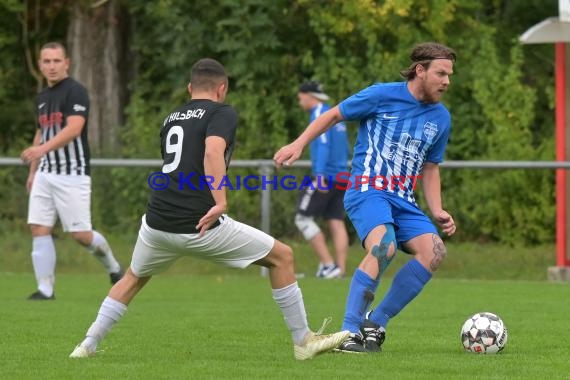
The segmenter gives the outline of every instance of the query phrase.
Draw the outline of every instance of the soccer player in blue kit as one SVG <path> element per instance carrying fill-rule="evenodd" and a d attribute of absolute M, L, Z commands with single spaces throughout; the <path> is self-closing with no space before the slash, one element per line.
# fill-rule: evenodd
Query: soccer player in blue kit
<path fill-rule="evenodd" d="M 448 254 L 435 226 L 418 206 L 414 197 L 415 178 L 419 178 L 431 216 L 445 234 L 452 235 L 456 229 L 453 217 L 442 208 L 440 175 L 438 163 L 442 162 L 451 127 L 449 111 L 439 101 L 448 88 L 456 56 L 454 51 L 445 45 L 429 42 L 416 45 L 411 52 L 411 65 L 401 72 L 407 81 L 390 83 L 377 83 L 353 95 L 320 116 L 292 143 L 280 149 L 274 157 L 277 167 L 290 165 L 300 157 L 303 149 L 309 142 L 342 120 L 359 120 L 360 124 L 354 151 L 350 181 L 344 200 L 345 208 L 366 250 L 366 255 L 353 275 L 349 291 L 342 330 L 349 330 L 352 336 L 336 350 L 343 352 L 360 353 L 381 351 L 388 322 L 419 294 Z M 394 257 L 398 248 L 414 256 L 396 274 L 389 290 L 376 308 L 367 313 L 383 273 Z"/>

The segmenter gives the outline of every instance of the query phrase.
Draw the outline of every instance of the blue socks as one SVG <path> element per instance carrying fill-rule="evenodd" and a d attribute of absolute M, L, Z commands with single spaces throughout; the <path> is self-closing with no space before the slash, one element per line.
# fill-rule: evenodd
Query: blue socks
<path fill-rule="evenodd" d="M 359 269 L 357 269 L 353 275 L 347 299 L 346 310 L 342 330 L 347 330 L 353 333 L 359 333 L 365 314 L 373 300 L 374 295 L 378 286 L 379 282 L 373 279 L 367 274 Z"/>
<path fill-rule="evenodd" d="M 385 328 L 389 320 L 396 315 L 410 302 L 418 295 L 425 285 L 431 278 L 432 274 L 419 263 L 416 259 L 412 259 L 398 271 L 393 280 L 391 287 L 378 307 L 370 314 L 369 319 L 380 326 Z"/>
<path fill-rule="evenodd" d="M 385 328 L 391 318 L 395 316 L 420 293 L 424 286 L 431 279 L 432 274 L 426 269 L 415 259 L 412 259 L 397 272 L 394 278 L 391 286 L 384 298 L 378 306 L 370 315 L 369 319 L 380 326 Z M 342 330 L 347 330 L 353 333 L 359 333 L 365 314 L 368 310 L 380 281 L 373 279 L 363 271 L 357 268 L 352 279 L 347 299 L 346 310 Z"/>

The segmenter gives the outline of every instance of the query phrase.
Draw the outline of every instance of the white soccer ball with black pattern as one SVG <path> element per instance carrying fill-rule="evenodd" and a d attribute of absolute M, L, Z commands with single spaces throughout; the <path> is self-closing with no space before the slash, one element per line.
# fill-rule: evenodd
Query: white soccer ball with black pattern
<path fill-rule="evenodd" d="M 506 326 L 500 317 L 492 313 L 486 312 L 482 312 L 473 315 L 465 321 L 461 330 L 461 341 L 465 350 L 469 352 L 485 354 L 494 354 L 503 350 L 507 342 L 508 335 Z"/>

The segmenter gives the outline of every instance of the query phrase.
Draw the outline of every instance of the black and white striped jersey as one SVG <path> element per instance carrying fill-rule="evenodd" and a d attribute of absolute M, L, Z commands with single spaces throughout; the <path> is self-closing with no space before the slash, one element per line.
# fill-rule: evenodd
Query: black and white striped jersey
<path fill-rule="evenodd" d="M 63 147 L 50 152 L 41 158 L 38 171 L 63 175 L 90 175 L 88 135 L 87 123 L 89 111 L 89 99 L 87 91 L 82 85 L 73 79 L 69 77 L 51 87 L 47 87 L 39 93 L 36 100 L 38 127 L 41 132 L 41 144 L 47 142 L 60 132 L 66 125 L 67 117 L 77 115 L 85 117 L 85 124 L 80 135 Z"/>

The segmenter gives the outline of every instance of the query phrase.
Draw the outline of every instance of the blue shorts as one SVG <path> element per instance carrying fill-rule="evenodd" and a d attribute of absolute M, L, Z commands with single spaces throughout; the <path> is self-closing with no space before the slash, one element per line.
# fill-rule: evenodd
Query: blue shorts
<path fill-rule="evenodd" d="M 349 189 L 346 193 L 344 199 L 344 203 L 347 214 L 354 226 L 363 244 L 368 234 L 376 227 L 383 224 L 392 223 L 395 229 L 398 245 L 401 249 L 402 244 L 417 236 L 428 233 L 438 234 L 437 229 L 428 217 L 415 205 L 396 195 L 389 194 L 383 191 L 375 190 L 369 190 L 365 192 L 354 189 Z"/>

